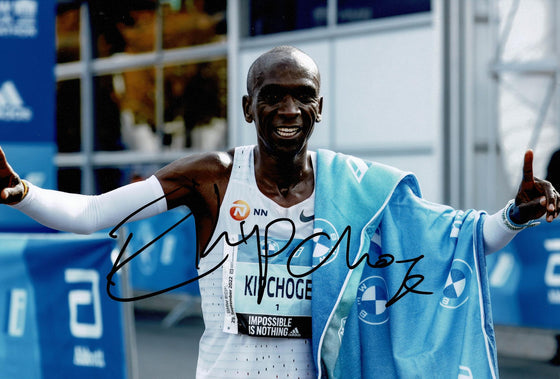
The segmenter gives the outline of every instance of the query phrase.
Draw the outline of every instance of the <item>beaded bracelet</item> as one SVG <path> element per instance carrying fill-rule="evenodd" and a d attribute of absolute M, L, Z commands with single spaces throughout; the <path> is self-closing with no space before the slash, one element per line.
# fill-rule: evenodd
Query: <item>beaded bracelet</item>
<path fill-rule="evenodd" d="M 535 226 L 540 224 L 540 222 L 533 220 L 531 220 L 523 224 L 518 224 L 512 221 L 509 215 L 510 213 L 511 207 L 513 207 L 515 203 L 514 198 L 508 202 L 506 207 L 502 210 L 502 220 L 504 224 L 509 230 L 514 231 L 519 231 L 531 227 Z"/>

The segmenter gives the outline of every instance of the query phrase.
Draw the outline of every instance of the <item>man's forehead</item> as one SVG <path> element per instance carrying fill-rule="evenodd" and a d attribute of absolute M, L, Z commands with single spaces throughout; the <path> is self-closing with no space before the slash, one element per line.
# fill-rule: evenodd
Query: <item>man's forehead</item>
<path fill-rule="evenodd" d="M 270 54 L 261 60 L 255 69 L 253 87 L 255 89 L 266 85 L 293 86 L 304 86 L 319 87 L 319 75 L 317 67 L 311 58 L 304 54 Z"/>
<path fill-rule="evenodd" d="M 294 84 L 298 81 L 305 81 L 305 85 L 315 87 L 317 93 L 319 92 L 321 83 L 319 70 L 312 58 L 299 49 L 288 46 L 277 47 L 259 56 L 252 65 L 247 76 L 247 93 L 251 95 L 257 90 L 267 83 L 285 84 L 289 83 Z"/>
<path fill-rule="evenodd" d="M 271 53 L 263 56 L 258 67 L 259 71 L 264 72 L 272 70 L 285 70 L 297 72 L 307 72 L 312 75 L 315 75 L 318 71 L 316 64 L 308 55 L 295 51 L 290 53 Z"/>

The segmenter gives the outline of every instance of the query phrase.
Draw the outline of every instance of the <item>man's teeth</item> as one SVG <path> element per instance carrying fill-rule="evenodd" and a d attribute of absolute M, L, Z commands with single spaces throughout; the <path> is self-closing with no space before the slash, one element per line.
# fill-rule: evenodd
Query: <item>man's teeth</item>
<path fill-rule="evenodd" d="M 293 128 L 280 128 L 276 129 L 278 134 L 282 136 L 283 137 L 289 137 L 294 135 L 298 132 L 299 128 L 295 127 Z"/>

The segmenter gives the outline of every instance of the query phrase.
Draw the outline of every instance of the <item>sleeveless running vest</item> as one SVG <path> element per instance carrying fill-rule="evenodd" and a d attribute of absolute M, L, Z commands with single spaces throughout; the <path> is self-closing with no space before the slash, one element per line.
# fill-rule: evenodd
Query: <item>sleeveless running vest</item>
<path fill-rule="evenodd" d="M 199 275 L 211 272 L 199 280 L 205 329 L 200 342 L 197 370 L 197 378 L 256 377 L 271 378 L 310 378 L 316 376 L 312 355 L 311 336 L 311 275 L 305 275 L 311 269 L 313 242 L 309 237 L 313 234 L 314 195 L 300 203 L 288 208 L 282 207 L 262 194 L 258 188 L 255 180 L 253 146 L 236 147 L 231 175 L 221 207 L 218 222 L 205 255 L 200 262 Z M 316 167 L 315 154 L 312 155 L 313 167 Z"/>

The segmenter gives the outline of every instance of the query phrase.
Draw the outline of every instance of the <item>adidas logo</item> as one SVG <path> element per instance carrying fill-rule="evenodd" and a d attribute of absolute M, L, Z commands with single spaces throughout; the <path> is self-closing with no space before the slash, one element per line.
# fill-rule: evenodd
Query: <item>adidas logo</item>
<path fill-rule="evenodd" d="M 23 101 L 15 85 L 12 81 L 5 81 L 0 88 L 0 121 L 7 121 L 26 122 L 31 120 L 33 116 L 33 112 L 30 108 L 25 106 Z"/>
<path fill-rule="evenodd" d="M 295 327 L 288 335 L 288 337 L 294 337 L 298 338 L 302 336 L 301 335 L 297 327 Z"/>

